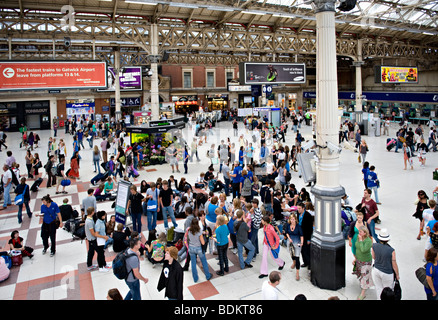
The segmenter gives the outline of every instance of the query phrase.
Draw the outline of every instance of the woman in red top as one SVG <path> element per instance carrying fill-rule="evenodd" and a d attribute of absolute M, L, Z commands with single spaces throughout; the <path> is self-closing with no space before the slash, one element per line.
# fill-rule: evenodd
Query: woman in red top
<path fill-rule="evenodd" d="M 267 260 L 268 252 L 270 252 L 272 257 L 279 267 L 278 270 L 282 270 L 285 264 L 285 263 L 278 255 L 274 256 L 272 250 L 275 250 L 279 252 L 280 240 L 279 236 L 276 232 L 274 228 L 270 223 L 270 216 L 264 216 L 262 220 L 263 230 L 264 232 L 263 251 L 261 266 L 259 278 L 268 277 L 268 265 Z"/>
<path fill-rule="evenodd" d="M 15 230 L 11 233 L 11 238 L 8 242 L 9 246 L 10 246 L 10 250 L 14 250 L 21 251 L 22 255 L 31 258 L 33 257 L 32 251 L 33 253 L 33 248 L 26 246 L 24 246 L 23 242 L 23 238 L 19 236 L 19 231 Z"/>

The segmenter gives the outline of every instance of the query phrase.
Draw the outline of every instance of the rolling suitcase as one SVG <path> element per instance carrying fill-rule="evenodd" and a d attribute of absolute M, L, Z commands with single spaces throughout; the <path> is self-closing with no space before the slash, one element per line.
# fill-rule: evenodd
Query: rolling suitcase
<path fill-rule="evenodd" d="M 43 181 L 43 179 L 42 178 L 38 178 L 32 185 L 31 187 L 31 191 L 36 192 L 37 192 L 39 187 Z"/>
<path fill-rule="evenodd" d="M 396 146 L 396 140 L 394 139 L 387 139 L 387 151 L 389 151 Z"/>

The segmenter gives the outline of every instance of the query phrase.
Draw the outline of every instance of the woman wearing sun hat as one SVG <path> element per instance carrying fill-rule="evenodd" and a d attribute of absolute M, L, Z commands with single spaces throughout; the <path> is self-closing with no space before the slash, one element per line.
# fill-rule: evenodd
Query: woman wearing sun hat
<path fill-rule="evenodd" d="M 389 287 L 393 290 L 394 280 L 394 273 L 397 280 L 399 280 L 399 271 L 398 266 L 396 261 L 396 257 L 395 250 L 387 243 L 390 239 L 390 235 L 386 229 L 382 228 L 377 236 L 380 242 L 381 243 L 374 243 L 372 247 L 372 256 L 374 260 L 374 266 L 372 274 L 377 296 L 377 299 L 380 299 L 381 292 L 385 287 Z"/>

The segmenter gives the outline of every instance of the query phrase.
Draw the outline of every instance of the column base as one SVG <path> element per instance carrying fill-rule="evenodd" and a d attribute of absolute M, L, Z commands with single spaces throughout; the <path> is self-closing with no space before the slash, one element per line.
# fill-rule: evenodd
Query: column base
<path fill-rule="evenodd" d="M 322 289 L 335 290 L 345 287 L 345 240 L 341 237 L 336 239 L 328 238 L 325 239 L 318 234 L 313 234 L 311 245 L 311 280 L 312 284 Z"/>
<path fill-rule="evenodd" d="M 337 290 L 345 286 L 345 240 L 341 228 L 341 214 L 340 199 L 345 193 L 345 189 L 341 186 L 334 188 L 329 188 L 316 185 L 310 190 L 315 196 L 315 213 L 316 217 L 315 224 L 315 230 L 312 236 L 310 261 L 311 267 L 311 283 L 322 289 Z"/>

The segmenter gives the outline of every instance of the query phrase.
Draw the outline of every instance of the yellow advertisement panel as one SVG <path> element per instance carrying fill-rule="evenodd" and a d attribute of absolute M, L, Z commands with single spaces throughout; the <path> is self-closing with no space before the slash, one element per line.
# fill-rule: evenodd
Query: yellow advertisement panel
<path fill-rule="evenodd" d="M 418 67 L 395 67 L 381 66 L 381 70 L 380 74 L 382 83 L 418 83 Z"/>

